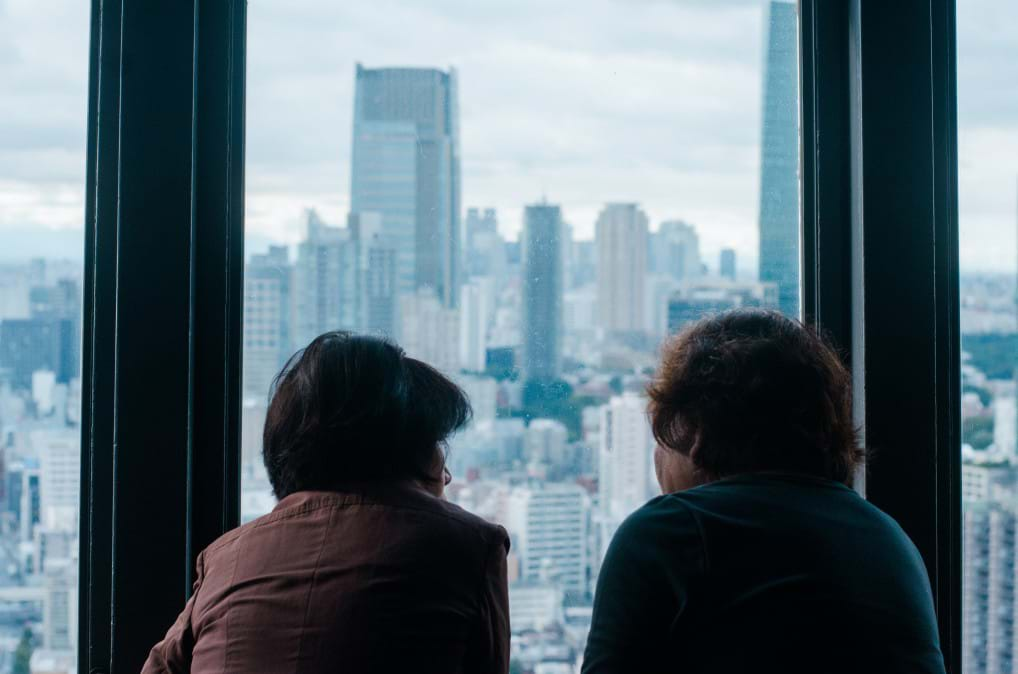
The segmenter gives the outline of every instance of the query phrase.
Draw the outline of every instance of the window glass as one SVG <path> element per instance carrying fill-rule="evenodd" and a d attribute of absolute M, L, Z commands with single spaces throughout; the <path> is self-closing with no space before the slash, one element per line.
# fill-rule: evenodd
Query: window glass
<path fill-rule="evenodd" d="M 958 102 L 962 373 L 961 413 L 963 434 L 962 463 L 963 534 L 962 669 L 967 674 L 1012 672 L 1016 647 L 1015 610 L 1016 513 L 1018 509 L 1018 463 L 1016 459 L 1016 362 L 1018 355 L 1018 331 L 1016 327 L 1016 240 L 1018 205 L 1018 95 L 1018 47 L 1013 28 L 1018 18 L 1018 5 L 1006 0 L 976 0 L 958 3 Z"/>
<path fill-rule="evenodd" d="M 81 383 L 80 360 L 89 8 L 88 3 L 60 0 L 43 6 L 31 0 L 0 1 L 0 170 L 0 672 L 76 672 Z"/>
<path fill-rule="evenodd" d="M 515 671 L 571 671 L 582 653 L 600 561 L 612 533 L 626 515 L 657 493 L 643 393 L 663 338 L 703 315 L 737 307 L 772 307 L 797 316 L 799 311 L 798 20 L 794 2 L 617 0 L 483 2 L 387 0 L 357 4 L 302 0 L 284 3 L 252 2 L 249 7 L 242 517 L 247 522 L 275 506 L 261 458 L 261 436 L 272 379 L 289 356 L 321 332 L 340 328 L 388 336 L 455 379 L 473 400 L 474 422 L 450 442 L 448 499 L 506 526 L 512 538 L 510 580 Z"/>

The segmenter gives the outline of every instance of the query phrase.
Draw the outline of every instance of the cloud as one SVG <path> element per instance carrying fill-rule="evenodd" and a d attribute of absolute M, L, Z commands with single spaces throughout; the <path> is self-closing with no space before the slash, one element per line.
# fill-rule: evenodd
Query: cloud
<path fill-rule="evenodd" d="M 735 245 L 744 259 L 756 256 L 761 89 L 766 3 L 761 0 L 461 0 L 338 2 L 326 0 L 250 1 L 248 11 L 247 220 L 250 237 L 295 241 L 302 233 L 302 209 L 315 206 L 330 220 L 341 222 L 348 207 L 354 66 L 420 65 L 458 69 L 460 86 L 464 205 L 496 206 L 506 232 L 518 231 L 523 205 L 544 196 L 560 204 L 579 235 L 588 236 L 602 203 L 613 200 L 639 201 L 655 222 L 680 217 L 697 225 L 711 264 L 718 247 Z M 0 0 L 0 198 L 0 230 L 79 227 L 83 215 L 88 5 L 78 0 Z M 1008 0 L 971 0 L 958 6 L 961 247 L 965 267 L 1013 268 L 1016 177 L 1018 173 L 1018 51 L 1011 30 L 1018 21 L 1018 5 Z"/>
<path fill-rule="evenodd" d="M 302 0 L 286 7 L 252 4 L 249 11 L 248 151 L 250 176 L 268 177 L 279 188 L 289 175 L 295 192 L 331 194 L 334 205 L 347 201 L 354 65 L 358 60 L 370 67 L 401 65 L 456 66 L 460 83 L 464 204 L 498 207 L 503 228 L 510 234 L 519 229 L 522 206 L 544 195 L 560 204 L 580 235 L 590 236 L 600 205 L 611 200 L 639 200 L 656 221 L 674 216 L 700 221 L 705 245 L 755 245 L 763 7 L 757 2 L 728 3 L 722 8 L 706 3 L 590 1 L 578 3 L 514 2 L 413 2 L 334 3 L 321 12 L 318 3 Z M 247 212 L 249 228 L 291 239 L 294 220 L 280 216 L 283 190 L 270 200 L 276 207 Z M 395 26 L 414 26 L 414 31 L 394 30 Z"/>

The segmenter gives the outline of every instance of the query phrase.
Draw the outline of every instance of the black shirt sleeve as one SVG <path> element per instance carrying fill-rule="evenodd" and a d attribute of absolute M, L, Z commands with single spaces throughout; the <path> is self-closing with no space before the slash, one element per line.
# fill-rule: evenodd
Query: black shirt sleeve
<path fill-rule="evenodd" d="M 629 517 L 620 527 L 613 538 L 600 571 L 595 595 L 591 628 L 588 638 L 582 669 L 583 674 L 610 674 L 633 672 L 675 671 L 675 663 L 668 663 L 666 646 L 669 634 L 688 608 L 690 581 L 703 572 L 704 560 L 703 545 L 696 522 L 686 506 L 673 497 L 664 496 L 653 500 Z"/>

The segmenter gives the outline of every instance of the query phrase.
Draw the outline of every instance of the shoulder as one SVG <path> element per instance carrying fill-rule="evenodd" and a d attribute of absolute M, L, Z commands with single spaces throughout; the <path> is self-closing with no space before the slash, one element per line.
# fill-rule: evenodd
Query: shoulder
<path fill-rule="evenodd" d="M 619 529 L 619 533 L 628 536 L 652 536 L 664 529 L 670 531 L 687 530 L 696 531 L 696 524 L 693 512 L 681 493 L 660 495 L 652 499 L 625 519 Z"/>
<path fill-rule="evenodd" d="M 919 573 L 924 579 L 928 580 L 926 566 L 921 554 L 911 538 L 900 525 L 897 520 L 863 497 L 859 496 L 856 506 L 863 517 L 867 518 L 870 523 L 870 530 L 874 533 L 869 536 L 874 544 L 880 544 L 883 549 L 898 554 L 899 564 L 903 561 L 911 564 L 914 571 Z"/>
<path fill-rule="evenodd" d="M 668 494 L 652 499 L 625 519 L 614 534 L 608 552 L 609 556 L 624 556 L 630 561 L 677 554 L 681 557 L 700 557 L 698 551 L 702 544 L 700 527 L 693 512 L 678 494 Z"/>
<path fill-rule="evenodd" d="M 467 511 L 461 507 L 443 499 L 425 496 L 413 506 L 431 513 L 440 520 L 445 522 L 447 526 L 466 532 L 477 537 L 484 543 L 497 546 L 504 546 L 508 551 L 509 541 L 509 535 L 502 526 L 487 520 Z"/>

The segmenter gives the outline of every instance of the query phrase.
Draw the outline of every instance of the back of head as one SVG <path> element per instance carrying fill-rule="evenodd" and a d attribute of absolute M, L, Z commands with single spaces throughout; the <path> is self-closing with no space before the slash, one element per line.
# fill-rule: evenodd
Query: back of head
<path fill-rule="evenodd" d="M 648 390 L 654 435 L 661 447 L 686 454 L 707 479 L 758 471 L 789 471 L 810 474 L 848 484 L 864 453 L 858 446 L 851 411 L 851 377 L 830 345 L 813 330 L 774 311 L 738 310 L 701 320 L 683 331 L 664 347 L 660 371 Z"/>
<path fill-rule="evenodd" d="M 442 461 L 441 446 L 445 439 L 469 420 L 471 411 L 463 391 L 431 366 L 406 356 L 399 347 L 383 339 L 338 331 L 322 334 L 290 359 L 275 381 L 273 395 L 267 413 L 263 437 L 263 457 L 275 495 L 280 499 L 294 492 L 308 490 L 337 490 L 368 482 L 436 479 L 435 466 Z"/>

